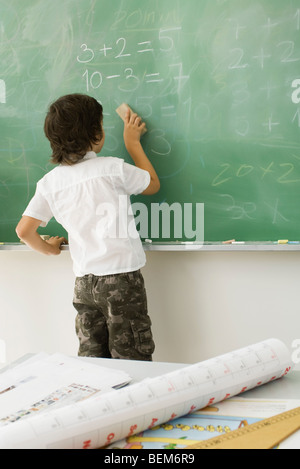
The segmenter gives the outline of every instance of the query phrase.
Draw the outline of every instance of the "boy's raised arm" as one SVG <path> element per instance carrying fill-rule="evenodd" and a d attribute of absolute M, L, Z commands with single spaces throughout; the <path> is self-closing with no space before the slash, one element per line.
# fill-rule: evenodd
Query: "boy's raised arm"
<path fill-rule="evenodd" d="M 154 168 L 145 153 L 142 147 L 140 140 L 142 134 L 145 127 L 145 123 L 141 123 L 141 118 L 137 114 L 133 113 L 130 116 L 130 111 L 128 110 L 125 118 L 124 125 L 124 142 L 127 150 L 134 162 L 137 167 L 145 170 L 149 172 L 150 176 L 150 183 L 146 190 L 143 193 L 143 195 L 150 195 L 154 194 L 158 192 L 160 188 L 160 182 L 156 172 Z"/>

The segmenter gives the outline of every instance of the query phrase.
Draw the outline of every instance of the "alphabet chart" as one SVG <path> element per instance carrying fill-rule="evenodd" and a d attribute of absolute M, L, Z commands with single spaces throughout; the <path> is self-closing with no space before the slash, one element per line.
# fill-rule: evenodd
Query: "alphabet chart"
<path fill-rule="evenodd" d="M 197 410 L 217 403 L 256 387 L 283 377 L 291 370 L 289 351 L 282 342 L 276 339 L 271 339 L 236 351 L 154 378 L 148 379 L 124 388 L 93 397 L 69 406 L 62 408 L 0 428 L 0 448 L 97 448 L 106 446 L 114 442 L 185 415 L 192 414 Z"/>

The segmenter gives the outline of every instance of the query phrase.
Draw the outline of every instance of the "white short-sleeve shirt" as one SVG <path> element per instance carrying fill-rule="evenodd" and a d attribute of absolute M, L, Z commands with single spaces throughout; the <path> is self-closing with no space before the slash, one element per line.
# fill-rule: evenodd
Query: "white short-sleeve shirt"
<path fill-rule="evenodd" d="M 87 274 L 104 275 L 135 271 L 144 266 L 146 261 L 144 250 L 138 233 L 136 229 L 129 196 L 142 193 L 150 184 L 150 176 L 148 172 L 126 163 L 122 159 L 111 157 L 99 157 L 93 152 L 88 152 L 83 160 L 72 166 L 66 165 L 58 166 L 48 173 L 37 183 L 36 192 L 23 214 L 41 220 L 41 226 L 45 227 L 53 216 L 64 227 L 68 234 L 69 247 L 75 275 L 80 277 Z"/>

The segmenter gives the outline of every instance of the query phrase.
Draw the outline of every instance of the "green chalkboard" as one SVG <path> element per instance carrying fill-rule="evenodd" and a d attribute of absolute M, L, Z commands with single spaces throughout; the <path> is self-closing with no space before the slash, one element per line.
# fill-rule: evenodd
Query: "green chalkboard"
<path fill-rule="evenodd" d="M 102 155 L 119 156 L 129 161 L 122 139 L 122 122 L 114 110 L 125 101 L 147 121 L 148 132 L 143 139 L 143 144 L 161 179 L 161 190 L 156 196 L 135 198 L 136 203 L 182 205 L 204 203 L 205 241 L 217 241 L 234 238 L 246 241 L 275 240 L 283 238 L 300 240 L 300 0 L 62 0 L 0 0 L 0 32 L 0 241 L 16 241 L 15 226 L 35 190 L 35 183 L 53 167 L 49 162 L 50 147 L 43 134 L 43 123 L 48 104 L 63 94 L 77 92 L 89 94 L 103 103 L 106 140 Z M 65 232 L 52 220 L 45 232 L 52 235 Z M 178 234 L 171 231 L 169 239 L 178 239 Z"/>

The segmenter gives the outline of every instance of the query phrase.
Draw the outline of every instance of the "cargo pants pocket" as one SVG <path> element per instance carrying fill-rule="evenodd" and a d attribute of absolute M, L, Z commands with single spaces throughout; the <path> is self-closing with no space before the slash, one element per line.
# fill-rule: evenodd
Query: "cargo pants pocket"
<path fill-rule="evenodd" d="M 153 354 L 155 347 L 151 330 L 151 322 L 150 317 L 147 316 L 141 321 L 130 320 L 130 323 L 134 339 L 135 347 L 138 353 L 145 357 L 145 359 Z"/>

